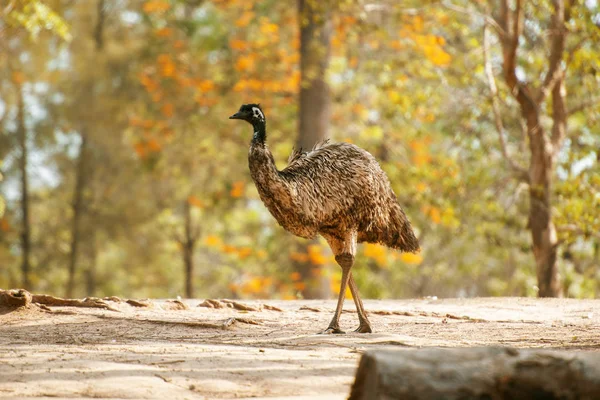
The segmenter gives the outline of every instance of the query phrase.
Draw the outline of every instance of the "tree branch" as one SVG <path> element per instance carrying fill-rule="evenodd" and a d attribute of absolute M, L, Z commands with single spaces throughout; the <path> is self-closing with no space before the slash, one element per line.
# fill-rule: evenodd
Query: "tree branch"
<path fill-rule="evenodd" d="M 516 6 L 513 12 L 513 38 L 516 42 L 515 47 L 515 52 L 518 45 L 519 38 L 522 34 L 523 30 L 523 10 L 521 0 L 516 0 Z"/>
<path fill-rule="evenodd" d="M 567 224 L 569 225 L 565 225 L 556 227 L 557 232 L 568 232 L 587 237 L 591 237 L 600 238 L 600 233 L 589 230 L 585 230 L 579 227 L 574 224 Z"/>
<path fill-rule="evenodd" d="M 565 22 L 570 16 L 570 6 L 566 10 L 563 0 L 553 0 L 555 11 L 552 17 L 552 46 L 549 60 L 550 64 L 549 74 L 554 74 L 547 76 L 540 92 L 541 97 L 549 87 L 552 92 L 552 113 L 553 122 L 551 139 L 553 156 L 555 157 L 562 144 L 566 134 L 568 114 L 566 106 L 566 91 L 564 79 L 565 72 L 562 66 L 566 39 L 568 32 L 565 26 Z"/>
<path fill-rule="evenodd" d="M 518 37 L 515 37 L 512 33 L 506 36 L 502 41 L 503 55 L 503 69 L 506 81 L 511 91 L 513 91 L 518 82 L 516 75 L 516 58 L 518 43 Z M 508 0 L 502 0 L 501 4 L 500 12 L 501 24 L 507 33 L 510 31 L 511 22 Z M 520 2 L 516 4 L 519 6 Z M 519 15 L 516 13 L 512 15 Z"/>
<path fill-rule="evenodd" d="M 539 103 L 543 102 L 548 95 L 563 77 L 564 72 L 561 66 L 563 55 L 565 48 L 565 41 L 567 31 L 564 24 L 565 18 L 565 8 L 563 0 L 554 0 L 554 13 L 552 17 L 550 37 L 552 37 L 549 59 L 549 68 L 539 92 L 536 100 Z"/>
<path fill-rule="evenodd" d="M 527 84 L 519 81 L 516 75 L 517 57 L 517 52 L 519 44 L 519 39 L 522 33 L 523 25 L 523 12 L 521 0 L 516 1 L 515 9 L 511 14 L 509 4 L 509 0 L 501 0 L 500 9 L 500 19 L 499 24 L 508 34 L 501 40 L 503 52 L 503 69 L 505 80 L 512 94 L 520 104 L 523 116 L 530 119 L 533 115 L 537 121 L 538 109 L 538 105 L 532 96 Z M 530 126 L 538 125 L 536 121 L 531 121 Z"/>
<path fill-rule="evenodd" d="M 502 120 L 498 99 L 498 91 L 493 72 L 492 64 L 489 55 L 489 34 L 487 28 L 487 23 L 484 27 L 483 50 L 485 70 L 486 76 L 490 90 L 492 106 L 495 120 L 495 124 L 498 134 L 503 157 L 517 178 L 525 182 L 529 182 L 529 175 L 527 171 L 516 163 L 510 156 L 508 152 L 506 143 L 505 132 Z"/>
<path fill-rule="evenodd" d="M 583 46 L 589 39 L 590 41 L 590 36 L 584 36 L 574 45 L 567 50 L 567 58 L 565 62 L 566 65 L 569 66 L 573 60 L 573 59 L 575 55 Z"/>
<path fill-rule="evenodd" d="M 482 13 L 477 11 L 461 7 L 454 4 L 449 1 L 444 0 L 442 3 L 443 6 L 448 9 L 459 13 L 478 17 L 483 18 L 486 23 L 495 29 L 500 36 L 502 38 L 506 36 L 506 30 L 493 18 L 488 15 Z"/>
<path fill-rule="evenodd" d="M 593 97 L 592 97 L 588 100 L 580 103 L 568 109 L 567 114 L 569 116 L 582 111 L 586 110 L 587 108 L 595 106 L 600 104 L 600 96 L 595 96 Z"/>
<path fill-rule="evenodd" d="M 551 139 L 553 156 L 556 156 L 561 146 L 565 136 L 568 116 L 565 103 L 566 103 L 566 90 L 564 84 L 564 79 L 561 78 L 555 85 L 552 91 L 552 106 L 553 112 L 552 116 L 553 120 L 552 133 Z"/>

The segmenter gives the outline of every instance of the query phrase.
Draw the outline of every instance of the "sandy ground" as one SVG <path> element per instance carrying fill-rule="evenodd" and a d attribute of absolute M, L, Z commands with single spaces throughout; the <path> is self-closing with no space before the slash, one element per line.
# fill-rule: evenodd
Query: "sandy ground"
<path fill-rule="evenodd" d="M 335 305 L 335 301 L 251 301 L 243 303 L 262 309 L 254 311 L 197 307 L 201 300 L 186 300 L 186 310 L 168 310 L 172 303 L 155 300 L 150 308 L 137 308 L 124 303 L 113 302 L 115 310 L 65 307 L 52 307 L 50 312 L 37 307 L 14 310 L 0 308 L 0 398 L 120 398 L 207 399 L 220 398 L 345 399 L 349 392 L 360 355 L 366 350 L 378 348 L 416 348 L 434 346 L 462 347 L 491 345 L 596 350 L 600 348 L 600 300 L 497 298 L 474 299 L 365 301 L 375 334 L 316 335 L 329 324 Z M 341 320 L 342 328 L 351 331 L 359 324 L 350 300 Z M 282 311 L 265 309 L 264 304 L 276 307 Z"/>

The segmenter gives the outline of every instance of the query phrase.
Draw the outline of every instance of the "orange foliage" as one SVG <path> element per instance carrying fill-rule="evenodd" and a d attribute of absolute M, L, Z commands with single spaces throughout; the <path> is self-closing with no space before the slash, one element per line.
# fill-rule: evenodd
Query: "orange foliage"
<path fill-rule="evenodd" d="M 301 279 L 301 274 L 298 272 L 293 272 L 290 274 L 290 278 L 294 281 L 297 281 Z"/>
<path fill-rule="evenodd" d="M 440 209 L 434 206 L 426 205 L 425 205 L 421 207 L 421 211 L 431 219 L 435 224 L 439 224 L 440 223 L 442 219 L 441 217 L 441 213 Z"/>
<path fill-rule="evenodd" d="M 446 42 L 444 38 L 436 35 L 423 33 L 425 30 L 424 21 L 421 16 L 415 16 L 399 30 L 399 38 L 407 39 L 411 39 L 414 47 L 421 51 L 429 61 L 438 66 L 443 67 L 449 65 L 451 61 L 451 57 L 443 48 Z M 391 41 L 390 46 L 396 50 L 400 50 L 403 46 L 403 42 L 399 41 Z"/>
<path fill-rule="evenodd" d="M 10 229 L 10 225 L 7 219 L 6 218 L 2 218 L 1 220 L 0 218 L 0 230 L 4 232 L 8 232 Z"/>
<path fill-rule="evenodd" d="M 237 253 L 237 250 L 235 246 L 225 244 L 221 247 L 221 251 L 225 253 L 226 254 L 232 254 Z"/>
<path fill-rule="evenodd" d="M 251 11 L 245 11 L 235 22 L 236 26 L 241 28 L 247 26 L 253 19 L 255 15 L 255 13 Z"/>
<path fill-rule="evenodd" d="M 220 247 L 220 246 L 222 243 L 221 239 L 218 236 L 214 235 L 210 235 L 205 238 L 204 242 L 207 246 L 212 247 Z"/>
<path fill-rule="evenodd" d="M 277 36 L 279 31 L 279 27 L 275 24 L 270 22 L 267 18 L 261 18 L 260 29 L 261 33 L 265 34 L 266 35 L 270 35 Z"/>
<path fill-rule="evenodd" d="M 404 47 L 401 41 L 397 40 L 393 40 L 390 42 L 390 46 L 395 50 L 400 50 Z"/>
<path fill-rule="evenodd" d="M 327 263 L 327 259 L 321 252 L 321 246 L 319 245 L 313 244 L 308 246 L 308 257 L 311 263 L 315 265 L 323 265 Z"/>
<path fill-rule="evenodd" d="M 420 254 L 406 253 L 402 253 L 399 258 L 406 264 L 417 265 L 421 264 L 423 260 L 423 258 Z"/>
<path fill-rule="evenodd" d="M 143 129 L 148 129 L 152 128 L 155 124 L 156 123 L 152 120 L 143 120 L 136 117 L 131 117 L 129 121 L 130 126 L 145 128 Z"/>
<path fill-rule="evenodd" d="M 241 56 L 237 59 L 235 67 L 238 71 L 249 71 L 254 70 L 255 60 L 255 55 L 251 54 L 243 56 Z"/>
<path fill-rule="evenodd" d="M 240 292 L 243 294 L 257 296 L 265 296 L 267 292 L 273 290 L 274 281 L 272 277 L 251 276 L 242 284 L 230 284 L 229 287 L 233 292 Z"/>
<path fill-rule="evenodd" d="M 294 289 L 299 290 L 297 291 L 302 291 L 306 289 L 306 284 L 303 282 L 295 282 L 293 285 Z"/>
<path fill-rule="evenodd" d="M 237 292 L 239 288 L 239 285 L 235 283 L 230 283 L 229 282 L 228 287 L 232 292 Z"/>
<path fill-rule="evenodd" d="M 424 182 L 419 182 L 416 186 L 416 190 L 419 192 L 425 192 L 428 188 L 427 184 L 423 183 Z"/>
<path fill-rule="evenodd" d="M 148 150 L 152 151 L 153 152 L 158 152 L 160 151 L 162 147 L 158 141 L 154 138 L 153 138 L 148 141 L 147 146 Z"/>
<path fill-rule="evenodd" d="M 252 249 L 249 247 L 243 247 L 239 249 L 238 248 L 237 253 L 240 259 L 242 259 L 242 260 L 248 257 L 252 254 Z"/>
<path fill-rule="evenodd" d="M 262 291 L 263 287 L 263 280 L 259 277 L 255 277 L 251 279 L 243 286 L 242 291 L 252 293 L 257 293 Z"/>
<path fill-rule="evenodd" d="M 169 118 L 173 116 L 174 112 L 174 109 L 173 104 L 169 103 L 165 103 L 167 104 L 163 104 L 161 108 L 161 111 L 165 117 Z"/>
<path fill-rule="evenodd" d="M 173 77 L 175 73 L 175 68 L 176 70 L 175 64 L 170 55 L 166 54 L 160 54 L 157 59 L 162 77 Z"/>
<path fill-rule="evenodd" d="M 153 93 L 151 97 L 153 101 L 157 103 L 161 101 L 163 97 L 163 96 L 162 92 L 158 91 L 158 92 Z"/>
<path fill-rule="evenodd" d="M 215 86 L 214 82 L 210 80 L 195 80 L 195 85 L 198 90 L 202 92 L 208 92 L 214 90 Z"/>
<path fill-rule="evenodd" d="M 146 155 L 146 147 L 144 143 L 142 142 L 138 142 L 134 144 L 134 149 L 136 153 L 140 158 L 144 158 Z"/>
<path fill-rule="evenodd" d="M 329 283 L 331 292 L 338 294 L 339 294 L 341 282 L 341 273 L 337 273 L 330 281 Z M 345 297 L 346 299 L 350 299 L 352 298 L 351 293 L 349 287 L 346 288 Z"/>
<path fill-rule="evenodd" d="M 307 262 L 309 258 L 307 254 L 293 251 L 293 252 L 290 253 L 290 259 L 293 259 L 291 260 L 299 262 L 303 263 Z"/>
<path fill-rule="evenodd" d="M 152 92 L 158 89 L 158 85 L 156 81 L 155 81 L 146 73 L 142 72 L 139 76 L 140 83 L 143 85 L 148 92 Z"/>
<path fill-rule="evenodd" d="M 25 76 L 22 72 L 18 71 L 16 71 L 12 73 L 12 80 L 15 84 L 20 85 L 24 83 L 25 81 Z"/>
<path fill-rule="evenodd" d="M 143 8 L 144 12 L 148 14 L 155 13 L 161 13 L 166 11 L 170 9 L 170 4 L 166 1 L 156 0 L 152 0 L 145 3 L 144 2 Z"/>
<path fill-rule="evenodd" d="M 159 37 L 171 37 L 173 33 L 173 29 L 166 27 L 162 28 L 161 28 L 155 31 L 155 34 Z"/>
<path fill-rule="evenodd" d="M 365 243 L 364 248 L 364 255 L 369 258 L 373 259 L 377 264 L 378 266 L 383 267 L 387 266 L 387 252 L 385 247 L 381 245 L 377 244 L 369 243 Z"/>
<path fill-rule="evenodd" d="M 204 207 L 204 203 L 197 197 L 193 195 L 190 195 L 187 200 L 189 204 L 193 206 L 198 208 L 202 208 Z"/>
<path fill-rule="evenodd" d="M 238 198 L 243 196 L 245 191 L 245 185 L 244 181 L 237 181 L 233 183 L 232 188 L 230 192 L 230 195 L 235 198 Z"/>
<path fill-rule="evenodd" d="M 426 141 L 421 141 L 413 140 L 409 145 L 413 151 L 412 160 L 413 164 L 417 166 L 423 166 L 431 162 L 431 157 L 429 153 L 426 145 Z"/>
<path fill-rule="evenodd" d="M 422 17 L 417 15 L 418 16 L 413 17 L 412 20 L 412 28 L 415 32 L 419 32 L 423 31 L 424 27 L 424 22 Z"/>
<path fill-rule="evenodd" d="M 236 39 L 232 39 L 229 43 L 231 48 L 235 50 L 245 50 L 248 46 L 248 42 L 242 40 Z"/>
<path fill-rule="evenodd" d="M 439 224 L 441 221 L 441 213 L 438 207 L 431 207 L 430 212 L 429 210 L 429 215 L 431 219 L 434 223 Z"/>
<path fill-rule="evenodd" d="M 267 253 L 266 251 L 261 249 L 256 252 L 257 259 L 258 258 L 262 260 L 267 258 Z"/>
<path fill-rule="evenodd" d="M 441 66 L 446 66 L 451 62 L 451 57 L 448 53 L 443 50 L 442 46 L 445 41 L 443 38 L 433 35 L 415 35 L 415 41 L 420 49 L 428 59 L 436 65 Z"/>

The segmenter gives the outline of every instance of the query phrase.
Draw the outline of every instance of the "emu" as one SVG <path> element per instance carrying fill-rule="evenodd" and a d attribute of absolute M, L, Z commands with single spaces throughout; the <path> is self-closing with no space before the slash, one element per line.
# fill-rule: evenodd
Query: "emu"
<path fill-rule="evenodd" d="M 345 333 L 340 329 L 339 322 L 347 286 L 349 287 L 357 309 L 359 326 L 354 332 L 365 333 L 373 332 L 368 319 L 351 271 L 356 253 L 357 243 L 364 242 L 378 243 L 407 252 L 419 252 L 419 244 L 408 219 L 398 202 L 386 174 L 370 153 L 352 144 L 346 143 L 319 143 L 310 152 L 293 151 L 284 170 L 277 170 L 273 156 L 266 144 L 266 118 L 259 104 L 244 104 L 230 119 L 245 120 L 253 126 L 254 132 L 249 151 L 249 169 L 261 199 L 270 212 L 284 229 L 302 238 L 314 238 L 318 233 L 325 238 L 342 270 L 342 278 L 336 310 L 330 324 L 322 333 Z"/>

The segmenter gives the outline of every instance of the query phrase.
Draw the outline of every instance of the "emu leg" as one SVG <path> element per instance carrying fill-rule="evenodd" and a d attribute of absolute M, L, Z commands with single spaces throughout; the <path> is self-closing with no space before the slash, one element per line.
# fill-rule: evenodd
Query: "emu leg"
<path fill-rule="evenodd" d="M 350 270 L 353 264 L 354 257 L 349 254 L 341 254 L 334 257 L 342 269 L 342 276 L 340 289 L 337 306 L 333 317 L 327 329 L 320 333 L 325 334 L 329 334 L 331 333 L 338 334 L 346 333 L 339 328 L 339 321 L 343 306 L 346 290 L 350 276 Z"/>
<path fill-rule="evenodd" d="M 359 320 L 359 327 L 353 332 L 362 333 L 372 333 L 371 325 L 368 319 L 361 299 L 359 295 L 358 288 L 351 272 L 350 271 L 349 278 L 349 285 L 356 307 Z"/>

